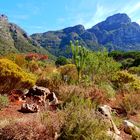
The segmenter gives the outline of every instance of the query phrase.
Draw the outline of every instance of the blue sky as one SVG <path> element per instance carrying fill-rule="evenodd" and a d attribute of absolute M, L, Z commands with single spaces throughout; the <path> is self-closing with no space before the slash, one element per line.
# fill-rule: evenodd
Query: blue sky
<path fill-rule="evenodd" d="M 6 14 L 8 17 L 10 22 L 13 22 L 17 24 L 23 28 L 28 34 L 30 34 L 38 32 L 44 32 L 50 30 L 56 30 L 71 26 L 73 26 L 78 24 L 82 24 L 86 27 L 84 28 L 89 28 L 101 21 L 106 19 L 106 17 L 110 16 L 116 13 L 126 13 L 133 20 L 131 21 L 135 21 L 140 24 L 140 0 L 0 0 L 0 13 L 2 14 Z"/>

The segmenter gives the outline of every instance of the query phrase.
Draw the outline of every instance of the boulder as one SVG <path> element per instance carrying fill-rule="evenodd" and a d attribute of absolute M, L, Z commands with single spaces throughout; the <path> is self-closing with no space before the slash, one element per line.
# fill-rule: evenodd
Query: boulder
<path fill-rule="evenodd" d="M 124 120 L 124 131 L 128 134 L 135 134 L 139 136 L 140 136 L 140 128 L 135 125 L 131 122 L 127 120 Z"/>
<path fill-rule="evenodd" d="M 49 100 L 49 105 L 57 105 L 58 103 L 58 99 L 55 94 L 54 92 L 49 93 L 51 94 L 47 94 L 49 95 L 45 98 Z"/>
<path fill-rule="evenodd" d="M 120 134 L 120 132 L 116 126 L 112 118 L 111 114 L 112 108 L 111 107 L 107 105 L 102 105 L 104 106 L 100 106 L 98 109 L 98 111 L 108 119 L 107 123 L 108 121 L 111 122 L 107 124 L 110 125 L 110 129 L 113 130 L 114 133 L 118 135 Z"/>
<path fill-rule="evenodd" d="M 39 96 L 45 96 L 49 94 L 50 94 L 50 90 L 48 88 L 37 86 L 36 85 L 34 86 L 27 91 L 25 92 L 27 93 L 26 95 L 27 97 L 36 96 L 34 95 Z"/>
<path fill-rule="evenodd" d="M 27 91 L 26 92 L 26 97 L 32 99 L 32 101 L 36 102 L 38 104 L 44 104 L 45 106 L 46 98 L 50 93 L 51 93 L 49 89 L 44 87 L 36 86 L 37 85 L 34 86 Z"/>
<path fill-rule="evenodd" d="M 107 134 L 110 138 L 111 136 L 111 140 L 123 140 L 120 136 L 113 132 L 109 130 L 108 132 L 107 130 Z"/>
<path fill-rule="evenodd" d="M 21 106 L 20 112 L 21 111 L 23 113 L 36 113 L 40 110 L 39 109 L 37 104 L 31 104 L 23 103 Z"/>

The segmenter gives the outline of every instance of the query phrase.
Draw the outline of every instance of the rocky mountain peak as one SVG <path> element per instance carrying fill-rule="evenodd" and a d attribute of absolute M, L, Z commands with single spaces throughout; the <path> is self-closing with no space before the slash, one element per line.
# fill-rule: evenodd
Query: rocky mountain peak
<path fill-rule="evenodd" d="M 74 32 L 78 34 L 83 34 L 81 33 L 85 32 L 85 29 L 83 25 L 75 25 L 77 26 L 69 27 L 62 30 L 66 33 L 69 33 Z"/>
<path fill-rule="evenodd" d="M 109 24 L 115 24 L 113 23 L 118 24 L 122 24 L 131 23 L 131 19 L 129 18 L 127 14 L 121 13 L 123 14 L 119 13 L 117 14 L 116 14 L 107 18 L 105 22 L 107 22 Z"/>

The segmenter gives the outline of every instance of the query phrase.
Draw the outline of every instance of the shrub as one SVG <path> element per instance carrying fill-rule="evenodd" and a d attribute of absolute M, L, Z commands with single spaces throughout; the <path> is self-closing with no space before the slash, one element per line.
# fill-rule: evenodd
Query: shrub
<path fill-rule="evenodd" d="M 3 128 L 1 129 L 0 130 L 0 139 L 3 140 L 41 140 L 39 139 L 44 140 L 53 140 L 54 138 L 54 137 L 48 128 L 41 124 L 40 122 L 36 121 L 18 121 L 20 122 L 15 122 L 11 123 Z"/>
<path fill-rule="evenodd" d="M 98 84 L 100 84 L 102 82 L 106 82 L 111 80 L 113 75 L 119 70 L 120 66 L 121 65 L 117 62 L 112 59 L 114 58 L 108 57 L 108 52 L 105 50 L 101 52 L 90 52 L 87 59 L 86 63 L 85 74 L 88 74 L 90 78 L 91 79 Z"/>
<path fill-rule="evenodd" d="M 114 89 L 113 88 L 113 84 L 112 86 L 110 82 L 110 84 L 108 83 L 102 83 L 98 86 L 105 92 L 105 95 L 107 99 L 112 98 L 114 98 L 116 94 Z"/>
<path fill-rule="evenodd" d="M 63 83 L 61 79 L 60 74 L 56 72 L 57 73 L 53 72 L 55 73 L 52 73 L 48 76 L 44 76 L 39 78 L 36 83 L 38 86 L 43 86 L 48 88 L 53 91 L 57 91 L 59 89 L 60 85 L 64 84 Z"/>
<path fill-rule="evenodd" d="M 68 82 L 69 83 L 76 82 L 78 80 L 78 76 L 77 71 L 75 65 L 71 64 L 66 64 L 68 65 L 61 66 L 59 69 L 60 73 L 62 77 L 62 80 Z"/>
<path fill-rule="evenodd" d="M 71 102 L 68 104 L 66 106 L 64 110 L 66 114 L 65 121 L 61 131 L 61 134 L 60 139 L 65 140 L 88 140 L 92 139 L 99 140 L 106 140 L 110 139 L 106 136 L 106 132 L 107 128 L 104 124 L 105 123 L 101 122 L 97 117 L 96 119 L 94 112 L 92 108 L 92 104 L 91 101 L 86 99 L 86 100 L 81 98 L 73 97 Z"/>
<path fill-rule="evenodd" d="M 26 60 L 42 60 L 40 61 L 44 60 L 48 60 L 48 56 L 46 55 L 41 54 L 37 53 L 29 53 L 25 56 Z"/>
<path fill-rule="evenodd" d="M 0 59 L 0 87 L 2 93 L 6 93 L 15 88 L 20 88 L 22 89 L 30 87 L 34 85 L 36 80 L 35 76 L 33 76 L 33 75 L 26 72 L 21 68 L 17 65 L 11 61 L 7 59 Z"/>
<path fill-rule="evenodd" d="M 64 107 L 67 103 L 71 102 L 73 96 L 77 96 L 77 97 L 91 100 L 93 104 L 93 108 L 96 109 L 97 109 L 98 105 L 103 104 L 105 104 L 107 100 L 105 96 L 103 91 L 98 88 L 98 87 L 94 85 L 91 87 L 86 87 L 86 88 L 82 86 L 76 85 L 78 86 L 72 85 L 63 85 L 62 87 L 62 84 L 59 88 L 59 90 L 57 91 L 59 99 L 62 101 L 63 101 L 63 105 Z"/>
<path fill-rule="evenodd" d="M 122 66 L 120 66 L 124 69 L 131 67 L 133 65 L 134 59 L 130 58 L 128 58 L 121 61 Z"/>
<path fill-rule="evenodd" d="M 16 55 L 15 56 L 15 61 L 14 62 L 19 66 L 22 68 L 26 68 L 27 62 L 25 59 L 24 55 L 18 55 L 20 54 Z"/>
<path fill-rule="evenodd" d="M 138 74 L 136 75 L 140 76 L 140 66 L 136 67 L 131 67 L 128 69 L 129 73 L 134 74 Z"/>
<path fill-rule="evenodd" d="M 139 78 L 135 75 L 131 74 L 126 71 L 121 71 L 117 72 L 113 79 L 113 81 L 117 87 L 124 89 L 128 89 L 128 90 L 132 89 L 139 90 L 140 88 L 140 82 Z"/>
<path fill-rule="evenodd" d="M 8 106 L 9 102 L 8 97 L 6 96 L 0 95 L 0 109 L 4 107 Z"/>
<path fill-rule="evenodd" d="M 131 114 L 131 115 L 135 114 L 139 109 L 140 111 L 140 99 L 139 101 L 140 97 L 140 94 L 136 93 L 128 93 L 130 94 L 125 94 L 120 104 L 120 106 L 127 114 Z"/>
<path fill-rule="evenodd" d="M 66 57 L 60 56 L 62 57 L 58 57 L 55 63 L 56 66 L 60 66 L 65 65 L 69 63 Z"/>

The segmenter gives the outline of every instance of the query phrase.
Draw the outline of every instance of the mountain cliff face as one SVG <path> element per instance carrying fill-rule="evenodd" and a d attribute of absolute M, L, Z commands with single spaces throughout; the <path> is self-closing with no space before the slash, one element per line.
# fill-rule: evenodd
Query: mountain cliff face
<path fill-rule="evenodd" d="M 36 44 L 35 42 L 32 38 L 27 35 L 27 33 L 15 24 L 11 23 L 8 22 L 8 20 L 7 16 L 3 15 L 0 15 L 0 54 L 4 54 L 8 53 L 17 52 L 18 54 L 18 52 L 22 53 L 29 52 L 48 53 L 46 52 L 48 51 Z"/>
<path fill-rule="evenodd" d="M 43 33 L 39 34 L 41 33 L 31 35 L 32 39 L 36 41 L 43 47 L 55 55 L 60 55 L 64 52 L 67 45 L 69 45 L 70 40 L 74 41 L 75 40 L 79 40 L 79 43 L 84 46 L 90 49 L 95 50 L 101 47 L 105 46 L 109 51 L 116 50 L 121 50 L 125 51 L 134 50 L 140 50 L 140 27 L 137 23 L 133 22 L 131 22 L 131 19 L 125 14 L 116 14 L 114 15 L 109 17 L 104 21 L 97 24 L 91 28 L 87 30 L 82 25 L 78 25 L 73 27 L 66 28 L 62 30 L 56 31 L 51 31 Z"/>
<path fill-rule="evenodd" d="M 88 29 L 88 31 L 94 34 L 98 39 L 98 43 L 99 43 L 105 46 L 110 50 L 121 50 L 125 51 L 134 50 L 140 50 L 140 27 L 137 23 L 133 22 L 131 22 L 131 19 L 125 14 L 116 14 L 116 15 L 109 17 L 104 21 L 94 26 L 90 29 Z"/>
<path fill-rule="evenodd" d="M 71 41 L 79 40 L 80 45 L 82 45 L 93 50 L 93 49 L 97 49 L 99 45 L 96 36 L 92 33 L 86 30 L 85 30 L 84 26 L 80 25 L 77 25 L 73 27 L 69 27 L 62 30 L 56 31 L 51 31 L 43 33 L 39 34 L 41 33 L 31 35 L 32 39 L 39 43 L 39 44 L 50 52 L 54 55 L 58 56 L 60 55 L 64 55 L 66 51 L 66 47 L 70 44 L 70 40 Z"/>

